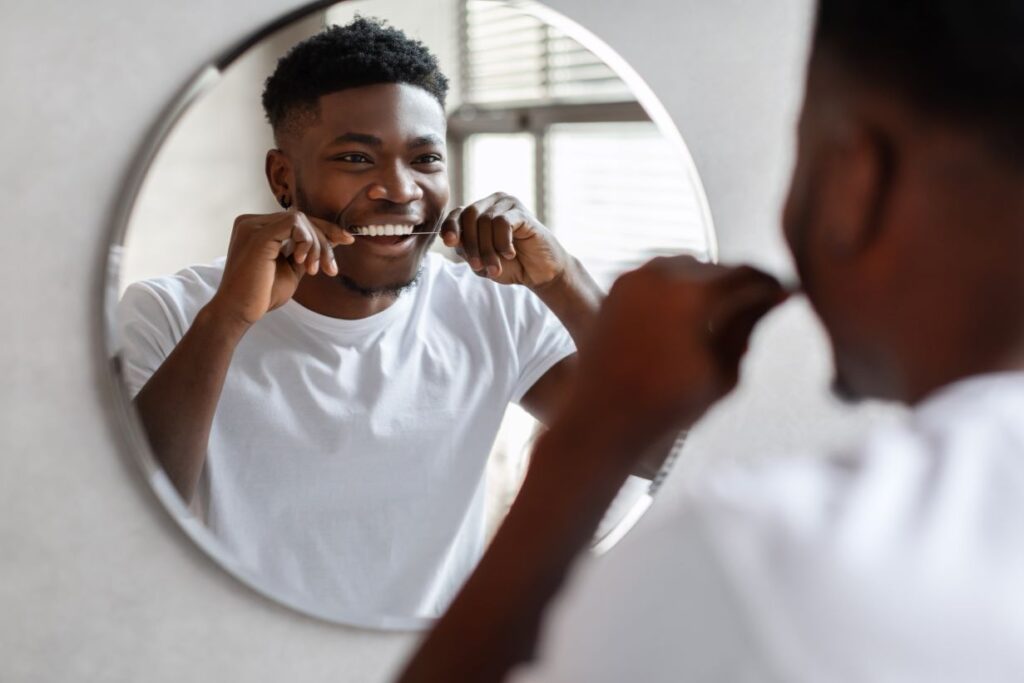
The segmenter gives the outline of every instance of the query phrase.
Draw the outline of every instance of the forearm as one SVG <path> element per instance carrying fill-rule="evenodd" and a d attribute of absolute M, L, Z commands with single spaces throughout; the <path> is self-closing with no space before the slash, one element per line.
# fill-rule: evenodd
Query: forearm
<path fill-rule="evenodd" d="M 585 343 L 600 308 L 604 293 L 579 261 L 574 257 L 570 257 L 569 262 L 563 272 L 553 280 L 532 290 L 556 316 L 569 333 L 578 348 Z"/>
<path fill-rule="evenodd" d="M 451 681 L 471 683 L 502 680 L 515 665 L 532 657 L 543 611 L 561 585 L 576 556 L 590 544 L 597 525 L 628 474 L 627 460 L 613 454 L 634 447 L 630 440 L 618 438 L 609 431 L 596 432 L 586 416 L 561 421 L 539 439 L 526 480 L 510 512 L 473 575 L 423 644 L 400 679 L 401 683 Z"/>
<path fill-rule="evenodd" d="M 562 276 L 552 282 L 533 290 L 556 316 L 569 332 L 578 348 L 584 344 L 599 311 L 604 294 L 583 266 L 574 257 L 570 257 L 570 262 Z M 657 475 L 675 443 L 677 435 L 669 434 L 658 443 L 652 445 L 642 458 L 638 460 L 631 474 L 650 480 Z M 550 378 L 549 384 L 567 387 L 573 380 L 577 369 L 574 362 L 559 369 L 558 375 Z M 556 402 L 549 406 L 533 406 L 531 411 L 544 425 L 549 422 L 542 417 L 553 412 Z M 535 396 L 528 399 L 535 403 Z"/>
<path fill-rule="evenodd" d="M 186 502 L 191 500 L 204 462 L 213 418 L 234 351 L 246 329 L 245 325 L 227 322 L 207 306 L 200 311 L 189 330 L 137 395 L 134 401 L 157 459 L 173 484 Z"/>

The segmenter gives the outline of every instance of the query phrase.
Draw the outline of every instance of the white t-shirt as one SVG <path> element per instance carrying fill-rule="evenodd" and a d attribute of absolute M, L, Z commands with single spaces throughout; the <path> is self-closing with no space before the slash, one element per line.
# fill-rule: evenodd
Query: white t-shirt
<path fill-rule="evenodd" d="M 512 675 L 514 683 L 691 682 L 863 683 L 1024 682 L 1024 372 L 978 376 L 945 388 L 918 407 L 906 423 L 877 430 L 857 449 L 830 460 L 798 459 L 725 473 L 704 483 L 659 525 L 634 532 L 604 558 L 584 562 L 548 617 L 537 662 Z"/>
<path fill-rule="evenodd" d="M 381 313 L 356 321 L 320 316 L 292 300 L 264 317 L 246 333 L 234 354 L 214 418 L 206 459 L 193 506 L 232 556 L 265 581 L 323 612 L 365 624 L 401 624 L 403 618 L 438 616 L 481 556 L 484 540 L 484 476 L 487 457 L 508 403 L 517 401 L 553 365 L 576 350 L 567 332 L 541 301 L 525 287 L 497 285 L 435 254 L 427 255 L 418 284 Z M 137 393 L 186 332 L 198 311 L 215 293 L 223 271 L 223 259 L 214 265 L 186 269 L 172 276 L 135 283 L 126 290 L 117 311 L 122 368 L 132 396 Z"/>

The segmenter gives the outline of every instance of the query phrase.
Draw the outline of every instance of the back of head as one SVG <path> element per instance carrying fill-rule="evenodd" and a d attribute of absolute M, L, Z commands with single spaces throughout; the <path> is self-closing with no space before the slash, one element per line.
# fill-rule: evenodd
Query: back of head
<path fill-rule="evenodd" d="M 816 49 L 830 54 L 857 76 L 875 85 L 890 88 L 924 113 L 973 130 L 1004 158 L 1024 167 L 1024 2 L 1015 0 L 820 0 L 815 36 Z"/>
<path fill-rule="evenodd" d="M 938 387 L 970 374 L 1024 366 L 1024 144 L 1024 2 L 1020 0 L 819 0 L 808 86 L 800 153 L 787 212 L 787 232 L 807 293 L 829 331 L 835 353 L 838 382 L 847 394 L 915 401 Z"/>
<path fill-rule="evenodd" d="M 421 42 L 408 38 L 405 33 L 376 19 L 358 17 L 347 25 L 330 27 L 294 46 L 278 63 L 274 72 L 266 81 L 262 99 L 264 110 L 276 136 L 294 127 L 303 115 L 315 114 L 320 96 L 351 88 L 386 83 L 401 83 L 419 87 L 431 94 L 443 108 L 448 89 L 448 80 L 441 72 L 436 58 Z"/>

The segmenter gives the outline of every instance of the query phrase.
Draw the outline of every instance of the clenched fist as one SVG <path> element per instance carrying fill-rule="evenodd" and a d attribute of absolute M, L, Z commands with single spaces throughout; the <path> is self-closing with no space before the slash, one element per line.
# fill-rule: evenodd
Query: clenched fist
<path fill-rule="evenodd" d="M 444 221 L 440 233 L 444 244 L 457 250 L 475 272 L 503 284 L 521 284 L 535 289 L 549 283 L 565 272 L 570 257 L 547 228 L 530 213 L 517 198 L 503 193 L 495 193 L 464 208 L 455 208 Z"/>
<path fill-rule="evenodd" d="M 731 267 L 702 263 L 688 256 L 658 258 L 618 279 L 605 299 L 589 344 L 580 350 L 579 378 L 569 410 L 588 416 L 595 428 L 612 430 L 608 435 L 639 446 L 630 452 L 640 456 L 643 445 L 651 445 L 667 434 L 691 426 L 712 404 L 730 391 L 738 382 L 739 364 L 755 324 L 772 308 L 786 299 L 788 294 L 773 277 L 750 267 Z"/>
<path fill-rule="evenodd" d="M 209 306 L 218 316 L 247 325 L 257 322 L 262 316 L 287 302 L 294 294 L 303 275 L 314 275 L 321 270 L 330 275 L 338 273 L 332 246 L 352 244 L 354 237 L 337 225 L 305 214 L 293 208 L 286 211 L 263 215 L 244 215 L 237 218 L 233 228 L 221 283 Z"/>

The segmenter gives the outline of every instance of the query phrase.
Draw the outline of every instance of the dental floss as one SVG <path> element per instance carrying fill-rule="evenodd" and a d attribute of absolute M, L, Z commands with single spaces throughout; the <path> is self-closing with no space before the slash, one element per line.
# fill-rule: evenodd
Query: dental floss
<path fill-rule="evenodd" d="M 413 232 L 403 236 L 403 237 L 420 236 L 435 235 L 440 233 L 440 230 L 432 230 L 434 231 L 422 232 Z M 368 234 L 358 233 L 354 233 L 350 232 L 349 234 L 353 235 L 353 237 L 372 237 Z"/>

